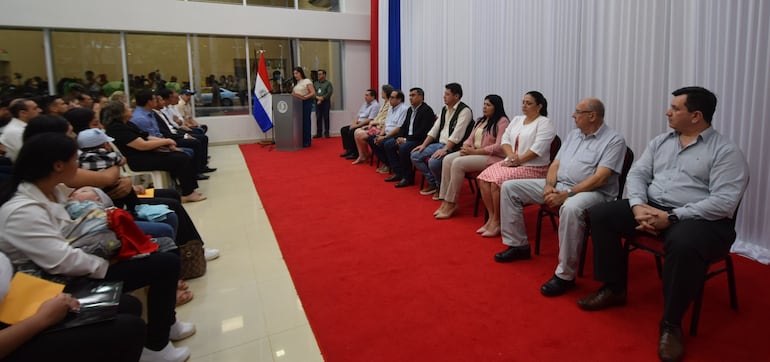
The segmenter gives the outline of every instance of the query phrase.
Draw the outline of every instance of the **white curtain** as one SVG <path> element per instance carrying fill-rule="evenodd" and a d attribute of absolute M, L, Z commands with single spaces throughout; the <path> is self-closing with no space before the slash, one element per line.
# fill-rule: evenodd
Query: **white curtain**
<path fill-rule="evenodd" d="M 519 115 L 521 98 L 527 90 L 540 90 L 549 100 L 549 115 L 555 122 L 559 135 L 575 127 L 571 115 L 577 100 L 594 95 L 605 101 L 607 123 L 625 135 L 628 144 L 638 156 L 652 137 L 667 130 L 666 110 L 673 90 L 682 86 L 699 85 L 714 91 L 719 99 L 713 126 L 740 145 L 751 167 L 751 180 L 738 217 L 738 240 L 733 250 L 770 264 L 770 224 L 764 221 L 770 213 L 770 167 L 761 162 L 761 154 L 770 154 L 770 128 L 764 119 L 770 112 L 770 2 L 759 0 L 726 1 L 714 0 L 665 0 L 643 1 L 628 0 L 534 1 L 508 0 L 422 0 L 401 2 L 402 38 L 402 88 L 421 87 L 426 91 L 426 102 L 436 110 L 440 109 L 445 84 L 451 82 L 463 84 L 464 100 L 479 117 L 484 96 L 494 93 L 504 97 L 508 116 Z"/>

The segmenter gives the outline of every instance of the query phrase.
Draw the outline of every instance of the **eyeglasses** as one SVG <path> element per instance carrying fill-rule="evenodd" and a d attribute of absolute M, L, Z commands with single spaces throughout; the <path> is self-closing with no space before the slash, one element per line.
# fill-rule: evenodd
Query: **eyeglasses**
<path fill-rule="evenodd" d="M 591 113 L 595 111 L 585 110 L 577 110 L 577 109 L 572 113 L 575 114 L 580 114 Z"/>

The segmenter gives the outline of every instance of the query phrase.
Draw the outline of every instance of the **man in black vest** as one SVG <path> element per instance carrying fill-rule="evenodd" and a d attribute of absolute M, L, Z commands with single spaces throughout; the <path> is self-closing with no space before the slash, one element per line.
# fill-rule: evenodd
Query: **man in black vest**
<path fill-rule="evenodd" d="M 435 114 L 431 107 L 424 102 L 424 91 L 420 88 L 411 88 L 409 94 L 410 103 L 411 107 L 407 111 L 404 123 L 400 129 L 399 133 L 396 138 L 387 140 L 384 145 L 385 153 L 394 175 L 385 179 L 386 182 L 399 182 L 394 186 L 398 188 L 404 187 L 414 184 L 414 177 L 412 169 L 411 157 L 411 151 L 423 142 L 434 123 L 436 118 Z"/>
<path fill-rule="evenodd" d="M 417 169 L 421 171 L 427 181 L 425 188 L 420 191 L 420 195 L 430 195 L 436 193 L 441 181 L 442 163 L 443 157 L 449 153 L 457 151 L 472 129 L 472 111 L 466 104 L 460 101 L 463 95 L 461 85 L 457 83 L 450 83 L 445 86 L 444 99 L 445 107 L 443 107 L 439 118 L 434 124 L 423 143 L 412 150 L 411 160 Z"/>

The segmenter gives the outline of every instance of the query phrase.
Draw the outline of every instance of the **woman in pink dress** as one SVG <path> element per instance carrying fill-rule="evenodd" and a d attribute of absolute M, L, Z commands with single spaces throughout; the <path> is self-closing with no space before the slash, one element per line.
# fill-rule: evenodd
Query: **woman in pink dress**
<path fill-rule="evenodd" d="M 518 179 L 545 178 L 550 164 L 550 145 L 556 134 L 553 124 L 547 116 L 547 101 L 541 93 L 536 91 L 530 91 L 525 94 L 522 101 L 522 114 L 513 118 L 502 137 L 502 148 L 505 153 L 506 158 L 488 167 L 478 176 L 479 188 L 489 216 L 487 222 L 476 232 L 485 237 L 493 237 L 500 234 L 500 186 L 507 180 Z"/>

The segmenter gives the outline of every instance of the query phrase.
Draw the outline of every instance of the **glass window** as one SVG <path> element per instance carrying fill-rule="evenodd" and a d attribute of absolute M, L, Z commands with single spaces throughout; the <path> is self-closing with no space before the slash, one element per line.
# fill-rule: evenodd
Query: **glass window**
<path fill-rule="evenodd" d="M 51 35 L 53 70 L 56 81 L 56 94 L 67 96 L 79 91 L 84 91 L 95 95 L 102 94 L 109 96 L 112 92 L 123 89 L 123 82 L 120 33 L 51 31 Z"/>
<path fill-rule="evenodd" d="M 299 42 L 300 54 L 300 65 L 305 70 L 305 74 L 315 82 L 318 78 L 318 69 L 326 70 L 327 78 L 332 84 L 333 88 L 333 94 L 331 100 L 331 109 L 335 110 L 339 110 L 343 109 L 342 99 L 343 99 L 341 86 L 342 82 L 341 53 L 341 41 L 336 41 L 332 40 L 326 41 L 302 40 Z"/>
<path fill-rule="evenodd" d="M 30 97 L 48 93 L 48 87 L 46 69 L 43 32 L 39 30 L 28 30 L 0 29 L 0 96 L 19 96 Z"/>
<path fill-rule="evenodd" d="M 299 0 L 298 7 L 299 9 L 308 10 L 322 11 L 339 12 L 339 0 Z"/>
<path fill-rule="evenodd" d="M 253 88 L 257 74 L 257 69 L 259 58 L 259 51 L 264 51 L 265 60 L 271 87 L 273 93 L 291 93 L 292 88 L 291 55 L 290 41 L 287 39 L 259 39 L 249 38 L 249 45 L 251 52 L 250 58 L 251 62 L 251 75 L 252 81 L 248 87 Z M 245 67 L 245 58 L 243 64 Z"/>
<path fill-rule="evenodd" d="M 151 89 L 156 90 L 163 87 L 171 88 L 178 92 L 185 88 L 190 88 L 187 44 L 187 38 L 183 35 L 127 34 L 126 39 L 128 76 L 130 80 L 130 90 L 132 94 L 140 89 Z"/>
<path fill-rule="evenodd" d="M 247 5 L 260 6 L 280 7 L 289 8 L 294 8 L 294 0 L 246 0 Z"/>
<path fill-rule="evenodd" d="M 193 70 L 193 86 L 196 92 L 195 99 L 197 117 L 216 115 L 229 115 L 248 114 L 248 98 L 247 83 L 244 79 L 246 74 L 245 70 L 246 48 L 245 38 L 239 37 L 226 37 L 206 35 L 192 35 L 191 39 Z"/>
<path fill-rule="evenodd" d="M 238 4 L 243 5 L 243 0 L 190 0 L 188 1 L 205 2 L 221 3 L 232 4 Z"/>

